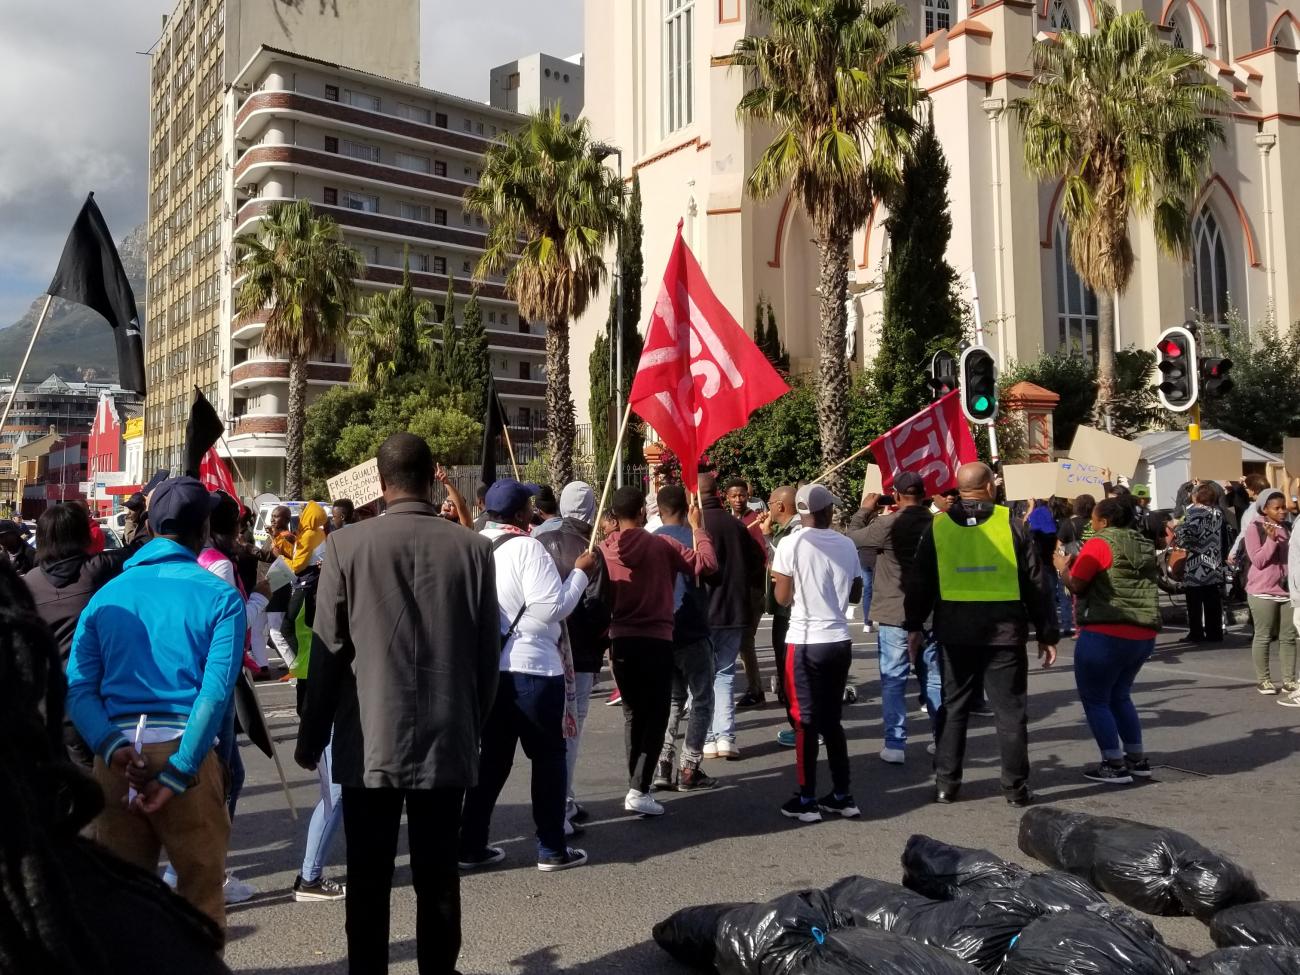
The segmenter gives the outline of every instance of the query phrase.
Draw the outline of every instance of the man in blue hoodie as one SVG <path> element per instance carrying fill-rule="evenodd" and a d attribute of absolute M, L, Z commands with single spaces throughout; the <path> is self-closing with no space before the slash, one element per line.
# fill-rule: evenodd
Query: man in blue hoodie
<path fill-rule="evenodd" d="M 80 734 L 96 753 L 94 776 L 105 793 L 105 808 L 92 825 L 93 837 L 121 858 L 154 872 L 164 848 L 178 876 L 177 892 L 225 929 L 223 885 L 230 824 L 225 802 L 225 776 L 213 747 L 229 703 L 242 660 L 247 617 L 239 591 L 197 564 L 214 498 L 197 480 L 183 476 L 163 482 L 150 497 L 148 516 L 156 537 L 125 563 L 124 572 L 97 592 L 82 615 L 73 640 L 67 672 L 67 711 Z"/>

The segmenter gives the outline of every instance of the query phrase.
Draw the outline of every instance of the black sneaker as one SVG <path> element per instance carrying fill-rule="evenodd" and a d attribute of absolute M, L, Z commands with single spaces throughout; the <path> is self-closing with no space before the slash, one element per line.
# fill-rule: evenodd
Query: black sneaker
<path fill-rule="evenodd" d="M 983 704 L 970 710 L 969 715 L 973 717 L 988 718 L 994 717 L 995 713 L 989 704 Z"/>
<path fill-rule="evenodd" d="M 300 902 L 323 901 L 332 901 L 341 900 L 346 897 L 346 886 L 328 879 L 322 875 L 314 881 L 308 882 L 299 874 L 294 881 L 293 890 L 294 900 Z"/>
<path fill-rule="evenodd" d="M 1129 784 L 1133 781 L 1132 776 L 1124 765 L 1117 765 L 1102 761 L 1098 766 L 1086 769 L 1083 776 L 1091 781 L 1110 785 Z"/>
<path fill-rule="evenodd" d="M 505 858 L 505 850 L 495 847 L 486 847 L 477 853 L 467 854 L 462 853 L 458 858 L 458 868 L 463 871 L 470 871 L 484 868 L 502 862 Z"/>
<path fill-rule="evenodd" d="M 851 795 L 846 795 L 842 798 L 837 798 L 833 791 L 817 801 L 821 812 L 828 814 L 837 814 L 845 818 L 855 818 L 860 816 L 860 810 Z"/>
<path fill-rule="evenodd" d="M 652 781 L 653 788 L 660 790 L 669 790 L 673 788 L 674 782 L 674 766 L 672 760 L 668 759 L 661 759 L 657 762 L 655 774 Z"/>
<path fill-rule="evenodd" d="M 539 859 L 537 866 L 540 872 L 556 872 L 579 867 L 587 863 L 587 856 L 584 850 L 567 847 L 563 854 Z"/>
<path fill-rule="evenodd" d="M 1136 759 L 1126 755 L 1124 760 L 1126 768 L 1130 775 L 1134 777 L 1148 779 L 1152 777 L 1151 767 L 1148 759 L 1144 757 Z"/>
<path fill-rule="evenodd" d="M 687 766 L 680 770 L 675 790 L 681 792 L 702 791 L 716 788 L 719 784 L 718 780 L 708 775 L 697 766 L 693 767 Z"/>
<path fill-rule="evenodd" d="M 766 696 L 762 693 L 756 693 L 752 690 L 746 692 L 736 703 L 736 709 L 744 709 L 764 706 L 766 703 Z"/>
<path fill-rule="evenodd" d="M 1022 793 L 1007 797 L 1006 801 L 1012 808 L 1024 808 L 1030 806 L 1036 800 L 1036 795 L 1031 791 L 1027 789 Z"/>
<path fill-rule="evenodd" d="M 822 821 L 821 811 L 816 800 L 810 798 L 806 800 L 797 794 L 781 807 L 781 814 L 787 818 L 794 819 L 802 823 L 816 823 Z"/>

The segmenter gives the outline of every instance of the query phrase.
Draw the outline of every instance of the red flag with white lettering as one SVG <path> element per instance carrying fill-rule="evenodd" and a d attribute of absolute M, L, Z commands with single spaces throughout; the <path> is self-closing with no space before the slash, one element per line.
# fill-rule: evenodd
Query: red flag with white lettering
<path fill-rule="evenodd" d="M 240 497 L 229 469 L 224 461 L 217 452 L 215 446 L 208 449 L 201 460 L 199 468 L 199 480 L 210 492 L 219 490 L 224 491 L 238 502 Z M 245 506 L 240 502 L 241 510 Z"/>
<path fill-rule="evenodd" d="M 789 387 L 712 291 L 699 264 L 683 240 L 680 225 L 647 330 L 644 347 L 629 398 L 632 408 L 652 426 L 661 439 L 681 459 L 683 484 L 690 490 L 697 490 L 697 462 L 705 450 L 725 434 L 744 425 L 753 411 L 783 395 Z"/>
<path fill-rule="evenodd" d="M 979 459 L 973 437 L 961 411 L 959 391 L 953 391 L 883 435 L 871 444 L 870 451 L 881 469 L 883 487 L 887 491 L 891 488 L 895 476 L 902 471 L 911 471 L 923 477 L 927 493 L 932 496 L 954 488 L 956 484 L 956 470 L 959 465 Z"/>

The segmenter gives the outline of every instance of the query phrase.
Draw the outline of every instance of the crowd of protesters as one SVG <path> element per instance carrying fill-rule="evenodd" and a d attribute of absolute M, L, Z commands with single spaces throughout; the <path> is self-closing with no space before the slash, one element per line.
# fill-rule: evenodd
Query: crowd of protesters
<path fill-rule="evenodd" d="M 17 734 L 42 736 L 37 759 L 85 796 L 41 822 L 41 776 L 13 773 L 33 844 L 52 850 L 41 867 L 57 885 L 59 870 L 125 872 L 156 911 L 172 911 L 191 951 L 220 946 L 227 907 L 256 893 L 225 868 L 243 772 L 236 740 L 236 683 L 270 671 L 268 645 L 297 689 L 297 764 L 322 776 L 292 894 L 300 901 L 345 899 L 350 971 L 379 972 L 387 966 L 389 903 L 401 817 L 407 818 L 421 972 L 453 972 L 460 945 L 459 875 L 503 862 L 506 849 L 492 845 L 492 813 L 521 747 L 527 762 L 540 872 L 583 867 L 589 854 L 574 843 L 588 817 L 574 786 L 585 720 L 606 659 L 623 709 L 627 812 L 651 820 L 666 813 L 655 793 L 707 791 L 719 785 L 725 762 L 741 760 L 736 709 L 767 706 L 757 637 L 761 617 L 770 615 L 774 695 L 786 718 L 777 741 L 793 749 L 795 793 L 778 813 L 799 823 L 858 816 L 842 714 L 851 688 L 855 617 L 878 638 L 883 763 L 901 766 L 909 757 L 909 679 L 918 683 L 937 803 L 959 802 L 969 721 L 987 705 L 995 719 L 1004 799 L 1014 807 L 1031 803 L 1027 707 L 1031 636 L 1043 667 L 1054 665 L 1060 638 L 1073 635 L 1075 685 L 1100 757 L 1084 776 L 1109 786 L 1151 776 L 1132 688 L 1161 628 L 1159 585 L 1175 577 L 1186 595 L 1191 642 L 1223 639 L 1223 594 L 1239 565 L 1249 607 L 1258 691 L 1300 708 L 1295 652 L 1300 570 L 1287 498 L 1258 479 L 1246 478 L 1247 506 L 1236 512 L 1220 484 L 1190 485 L 1173 524 L 1152 514 L 1142 486 L 1108 489 L 1106 498 L 1032 502 L 1023 512 L 1000 504 L 994 471 L 976 462 L 956 470 L 955 489 L 932 497 L 920 474 L 899 471 L 888 494 L 864 493 L 844 533 L 834 523 L 845 503 L 820 484 L 780 485 L 752 503 L 749 484 L 701 473 L 695 493 L 671 483 L 649 497 L 637 487 L 618 488 L 600 513 L 594 489 L 580 480 L 554 488 L 501 479 L 479 491 L 473 512 L 418 436 L 396 433 L 378 451 L 383 518 L 366 518 L 347 500 L 274 509 L 260 547 L 237 500 L 186 477 L 158 478 L 130 502 L 127 546 L 105 552 L 84 505 L 54 504 L 38 519 L 34 549 L 15 522 L 0 522 L 0 583 L 19 594 L 0 672 L 27 674 L 5 721 Z M 40 962 L 70 951 L 111 952 L 98 933 L 74 948 L 34 929 L 24 957 Z M 340 827 L 346 840 L 347 885 L 324 875 Z M 164 852 L 176 901 L 155 880 Z M 830 788 L 818 790 L 818 760 L 825 748 Z"/>

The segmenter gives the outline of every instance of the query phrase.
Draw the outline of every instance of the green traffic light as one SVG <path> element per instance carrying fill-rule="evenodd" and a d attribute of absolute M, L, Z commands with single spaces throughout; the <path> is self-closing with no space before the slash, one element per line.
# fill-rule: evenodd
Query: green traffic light
<path fill-rule="evenodd" d="M 981 395 L 976 398 L 974 402 L 974 407 L 976 412 L 983 413 L 988 410 L 990 404 L 987 397 Z"/>

